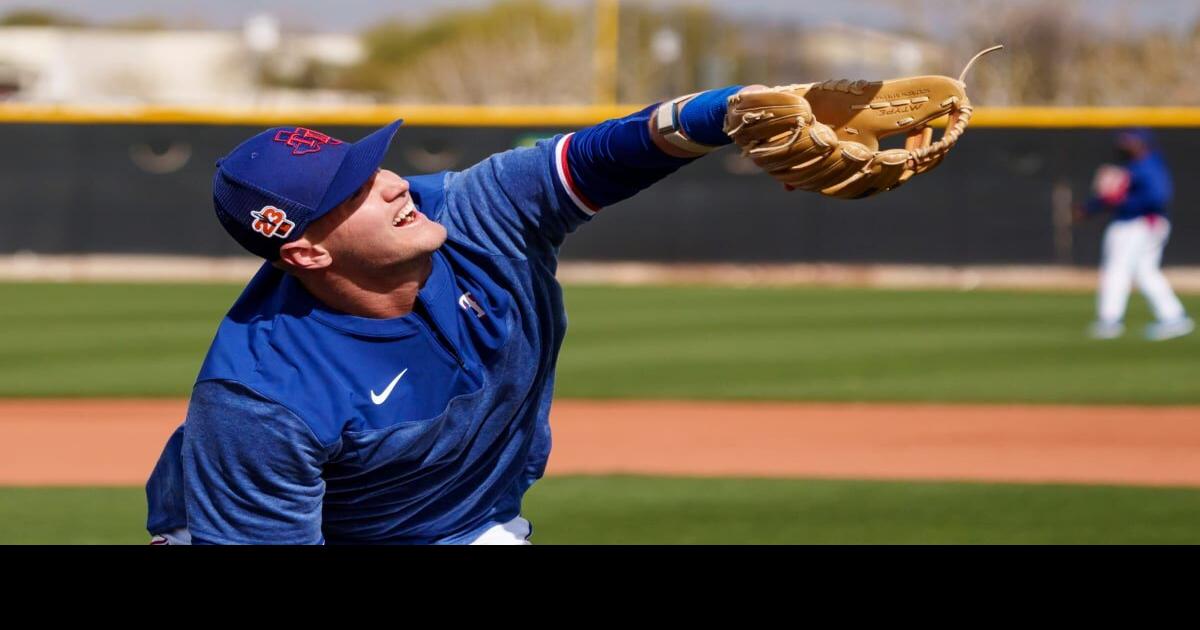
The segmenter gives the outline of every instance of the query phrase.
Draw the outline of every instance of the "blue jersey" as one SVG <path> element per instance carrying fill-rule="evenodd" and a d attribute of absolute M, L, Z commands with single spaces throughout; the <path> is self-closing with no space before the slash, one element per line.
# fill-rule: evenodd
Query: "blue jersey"
<path fill-rule="evenodd" d="M 298 280 L 265 263 L 222 321 L 195 384 L 185 422 L 170 439 L 147 485 L 151 534 L 186 528 L 197 543 L 461 543 L 519 515 L 522 495 L 544 472 L 551 446 L 549 416 L 556 361 L 567 328 L 562 296 L 555 274 L 558 247 L 600 207 L 626 198 L 690 161 L 665 155 L 651 144 L 647 128 L 649 110 L 493 156 L 467 170 L 408 178 L 417 208 L 447 228 L 448 240 L 433 256 L 432 271 L 409 315 L 391 319 L 362 318 L 334 311 L 311 296 Z"/>
<path fill-rule="evenodd" d="M 1127 193 L 1119 203 L 1110 206 L 1096 196 L 1089 199 L 1086 209 L 1089 215 L 1111 209 L 1114 213 L 1114 220 L 1121 221 L 1135 219 L 1147 215 L 1155 215 L 1168 216 L 1168 206 L 1172 198 L 1173 188 L 1171 176 L 1162 155 L 1157 151 L 1152 151 L 1146 155 L 1125 165 L 1129 175 L 1129 185 Z"/>

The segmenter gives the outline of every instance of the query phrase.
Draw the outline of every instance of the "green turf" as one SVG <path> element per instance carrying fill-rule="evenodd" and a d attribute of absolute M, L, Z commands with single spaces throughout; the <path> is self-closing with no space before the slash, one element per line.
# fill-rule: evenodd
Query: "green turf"
<path fill-rule="evenodd" d="M 146 544 L 149 536 L 144 533 L 146 514 L 145 492 L 140 488 L 28 488 L 0 487 L 0 544 Z"/>
<path fill-rule="evenodd" d="M 5 304 L 0 310 L 0 396 L 180 396 L 188 393 L 222 316 L 240 292 L 239 285 L 151 285 L 65 284 L 0 284 Z"/>
<path fill-rule="evenodd" d="M 1091 294 L 837 289 L 654 287 L 625 288 L 577 286 L 565 289 L 570 325 L 559 367 L 556 390 L 560 397 L 720 398 L 739 399 L 1184 404 L 1200 403 L 1200 334 L 1156 344 L 1142 340 L 1137 332 L 1150 318 L 1141 297 L 1132 297 L 1128 336 L 1101 343 L 1084 337 L 1095 299 Z M 5 307 L 0 310 L 0 396 L 185 396 L 217 324 L 241 287 L 228 285 L 76 285 L 4 284 Z M 1200 312 L 1200 298 L 1184 298 L 1191 313 Z"/>
<path fill-rule="evenodd" d="M 558 376 L 560 394 L 585 397 L 657 397 L 815 400 L 1103 403 L 1200 403 L 1200 335 L 1152 344 L 1135 335 L 1106 343 L 1088 339 L 1083 333 L 1092 313 L 1093 296 L 1085 294 L 807 289 L 638 288 L 621 290 L 577 287 L 566 292 L 571 324 Z M 1130 309 L 1131 326 L 1150 320 L 1140 300 Z M 1192 312 L 1200 311 L 1200 299 L 1187 300 Z"/>
<path fill-rule="evenodd" d="M 676 479 L 641 477 L 564 477 L 541 480 L 526 497 L 525 514 L 535 525 L 533 541 L 540 544 L 744 544 L 947 544 L 1200 544 L 1200 490 L 1079 486 L 786 480 Z M 138 488 L 0 488 L 0 544 L 57 543 L 144 543 L 144 493 Z"/>

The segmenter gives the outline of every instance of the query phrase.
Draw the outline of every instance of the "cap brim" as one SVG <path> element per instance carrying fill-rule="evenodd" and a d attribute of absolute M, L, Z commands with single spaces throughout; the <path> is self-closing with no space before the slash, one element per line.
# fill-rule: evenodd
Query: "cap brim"
<path fill-rule="evenodd" d="M 392 140 L 404 120 L 400 119 L 393 122 L 388 125 L 373 132 L 351 146 L 325 194 L 316 210 L 316 216 L 322 216 L 347 199 L 375 173 L 385 157 Z"/>

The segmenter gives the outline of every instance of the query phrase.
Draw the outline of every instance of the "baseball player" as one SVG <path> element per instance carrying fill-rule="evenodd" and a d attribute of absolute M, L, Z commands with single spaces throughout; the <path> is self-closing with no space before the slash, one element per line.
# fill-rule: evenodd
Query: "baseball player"
<path fill-rule="evenodd" d="M 185 422 L 172 434 L 147 484 L 148 528 L 155 543 L 498 543 L 525 544 L 532 528 L 520 515 L 521 496 L 544 471 L 551 445 L 548 421 L 556 360 L 566 327 L 561 291 L 555 279 L 557 250 L 567 236 L 602 209 L 634 194 L 731 139 L 722 130 L 727 98 L 741 88 L 733 86 L 669 102 L 671 121 L 661 131 L 651 120 L 659 106 L 487 158 L 464 171 L 405 177 L 379 167 L 401 120 L 352 143 L 303 127 L 272 128 L 245 141 L 217 163 L 212 195 L 218 220 L 236 241 L 266 261 L 222 320 L 194 385 Z"/>
<path fill-rule="evenodd" d="M 1124 333 L 1123 320 L 1132 283 L 1135 282 L 1152 307 L 1157 321 L 1147 326 L 1144 336 L 1152 340 L 1163 340 L 1192 333 L 1194 325 L 1160 269 L 1162 254 L 1170 232 L 1168 207 L 1172 194 L 1172 181 L 1161 152 L 1157 149 L 1151 132 L 1145 128 L 1120 131 L 1115 138 L 1119 165 L 1103 164 L 1094 177 L 1092 194 L 1079 216 L 1084 219 L 1110 210 L 1115 215 L 1105 231 L 1097 306 L 1097 319 L 1090 328 L 1091 337 L 1110 340 Z"/>
<path fill-rule="evenodd" d="M 531 526 L 521 515 L 522 496 L 544 472 L 551 445 L 548 420 L 557 357 L 567 327 L 562 294 L 555 277 L 557 253 L 566 236 L 592 219 L 600 209 L 628 198 L 699 157 L 733 141 L 785 186 L 843 198 L 859 198 L 893 188 L 938 164 L 965 129 L 970 110 L 961 79 L 917 77 L 886 82 L 841 81 L 770 88 L 732 86 L 672 99 L 626 116 L 489 157 L 464 171 L 405 177 L 379 167 L 400 120 L 352 143 L 303 127 L 271 128 L 245 141 L 217 163 L 212 189 L 217 219 L 236 241 L 266 261 L 222 320 L 194 385 L 185 422 L 171 436 L 147 484 L 148 529 L 155 543 L 337 543 L 520 544 L 528 542 Z M 879 150 L 877 136 L 909 131 L 906 149 Z M 948 114 L 952 121 L 940 142 L 933 143 L 927 122 Z"/>

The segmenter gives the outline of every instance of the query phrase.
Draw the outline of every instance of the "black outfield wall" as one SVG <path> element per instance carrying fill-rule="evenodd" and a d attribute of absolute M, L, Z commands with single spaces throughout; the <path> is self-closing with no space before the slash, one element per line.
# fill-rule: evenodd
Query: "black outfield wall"
<path fill-rule="evenodd" d="M 970 129 L 951 156 L 936 170 L 895 191 L 865 200 L 839 201 L 804 192 L 787 193 L 728 148 L 700 160 L 634 198 L 607 209 L 569 239 L 562 252 L 563 259 L 596 260 L 790 262 L 801 261 L 934 263 L 939 264 L 1022 263 L 1096 264 L 1103 222 L 1070 229 L 1060 223 L 1071 191 L 1077 200 L 1086 190 L 1095 165 L 1110 160 L 1112 130 L 991 128 Z M 210 189 L 215 160 L 261 128 L 246 126 L 131 124 L 10 124 L 0 126 L 0 253 L 145 253 L 223 255 L 243 253 L 221 229 L 212 214 Z M 556 129 L 413 127 L 403 126 L 384 165 L 404 175 L 463 168 L 488 155 L 560 131 Z M 1159 134 L 1177 183 L 1172 240 L 1165 257 L 1165 264 L 1200 264 L 1200 153 L 1200 128 L 1187 128 Z M 354 140 L 371 131 L 371 127 L 324 127 L 320 129 L 342 139 Z"/>

